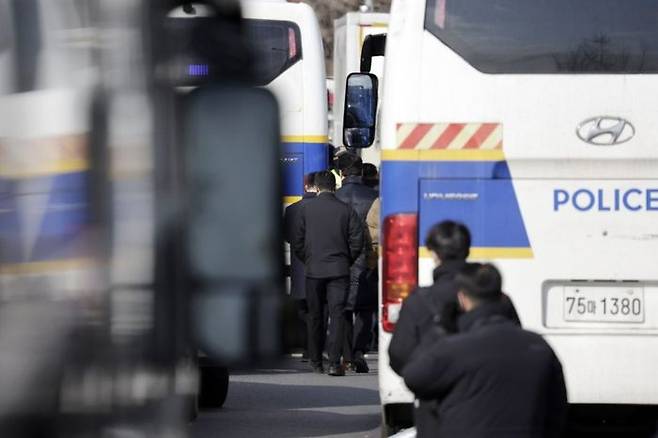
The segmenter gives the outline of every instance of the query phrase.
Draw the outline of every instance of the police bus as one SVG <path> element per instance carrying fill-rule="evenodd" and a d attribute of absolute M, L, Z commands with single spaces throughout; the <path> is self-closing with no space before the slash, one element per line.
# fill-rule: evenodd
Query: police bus
<path fill-rule="evenodd" d="M 279 104 L 281 117 L 283 188 L 284 203 L 289 204 L 301 199 L 303 192 L 303 178 L 305 174 L 326 169 L 328 165 L 327 145 L 328 133 L 326 75 L 321 33 L 315 13 L 311 7 L 303 3 L 243 1 L 243 13 L 246 20 L 249 39 L 255 50 L 258 82 L 274 93 Z"/>
<path fill-rule="evenodd" d="M 246 36 L 251 50 L 255 77 L 253 82 L 270 90 L 278 100 L 281 122 L 282 146 L 281 164 L 282 168 L 284 205 L 300 200 L 303 193 L 303 177 L 307 173 L 326 169 L 328 164 L 327 148 L 328 136 L 326 77 L 322 41 L 317 19 L 311 7 L 302 3 L 281 1 L 260 1 L 242 0 L 242 7 Z M 193 3 L 186 7 L 179 7 L 170 14 L 170 18 L 192 18 L 206 21 L 209 13 L 208 7 L 198 3 Z M 208 65 L 189 64 L 188 71 L 192 85 L 195 77 L 202 78 L 209 74 Z M 204 44 L 203 40 L 189 43 Z"/>
<path fill-rule="evenodd" d="M 278 320 L 282 257 L 278 223 L 280 213 L 278 163 L 279 125 L 276 101 L 269 92 L 238 81 L 253 74 L 244 54 L 199 50 L 191 63 L 182 63 L 175 43 L 191 38 L 219 41 L 228 48 L 245 46 L 237 2 L 222 2 L 209 26 L 218 32 L 209 35 L 201 28 L 180 29 L 167 22 L 167 13 L 178 1 L 142 0 L 131 2 L 58 0 L 0 0 L 0 337 L 2 392 L 0 396 L 0 436 L 90 436 L 118 430 L 130 436 L 185 435 L 188 417 L 195 415 L 197 393 L 218 408 L 225 399 L 228 376 L 200 372 L 200 389 L 190 352 L 197 348 L 207 353 L 214 363 L 231 366 L 252 365 L 260 359 L 279 357 Z M 178 102 L 176 89 L 210 65 L 234 69 L 231 73 L 205 79 Z M 224 207 L 241 196 L 253 202 L 234 204 L 229 212 Z M 253 312 L 268 311 L 271 318 L 252 318 Z"/>
<path fill-rule="evenodd" d="M 380 338 L 380 394 L 387 423 L 393 426 L 414 398 L 388 364 L 387 350 L 401 305 L 417 284 L 432 284 L 433 260 L 422 243 L 430 226 L 444 219 L 462 221 L 473 233 L 471 260 L 492 260 L 503 270 L 505 292 L 511 296 L 525 328 L 544 334 L 563 364 L 571 404 L 658 405 L 658 380 L 654 369 L 658 354 L 658 284 L 655 266 L 658 157 L 655 146 L 658 81 L 658 17 L 652 3 L 641 1 L 524 2 L 516 0 L 393 1 L 388 32 L 381 116 L 382 170 L 381 184 L 383 233 Z M 365 119 L 359 129 L 371 128 Z"/>

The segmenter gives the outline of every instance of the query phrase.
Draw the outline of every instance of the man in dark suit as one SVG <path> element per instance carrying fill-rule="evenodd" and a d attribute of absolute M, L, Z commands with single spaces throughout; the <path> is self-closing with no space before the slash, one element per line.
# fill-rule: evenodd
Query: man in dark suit
<path fill-rule="evenodd" d="M 345 375 L 341 363 L 341 351 L 345 319 L 344 314 L 346 297 L 349 289 L 350 268 L 363 250 L 364 232 L 360 219 L 353 209 L 335 197 L 335 178 L 328 170 L 316 173 L 315 180 L 318 191 L 317 197 L 309 200 L 301 206 L 298 221 L 293 240 L 293 251 L 305 263 L 306 285 L 306 295 L 309 311 L 308 319 L 309 335 L 309 355 L 314 371 L 319 373 L 324 372 L 322 361 L 322 351 L 325 339 L 323 331 L 323 312 L 326 300 L 329 310 L 329 375 L 338 376 Z"/>
<path fill-rule="evenodd" d="M 290 296 L 294 301 L 299 319 L 303 322 L 304 332 L 304 338 L 306 338 L 308 330 L 307 324 L 308 308 L 306 297 L 305 275 L 304 262 L 300 259 L 291 250 L 290 271 Z M 314 180 L 315 176 L 315 171 L 306 175 L 304 179 L 304 193 L 302 199 L 290 205 L 285 209 L 283 221 L 284 225 L 284 235 L 286 242 L 292 245 L 294 234 L 299 218 L 299 213 L 302 206 L 310 199 L 315 198 L 317 191 Z M 306 356 L 308 351 L 307 340 L 304 343 L 304 356 Z"/>

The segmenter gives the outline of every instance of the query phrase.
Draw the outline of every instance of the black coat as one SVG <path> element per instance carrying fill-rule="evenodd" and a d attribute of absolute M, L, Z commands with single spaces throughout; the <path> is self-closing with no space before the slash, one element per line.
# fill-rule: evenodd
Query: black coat
<path fill-rule="evenodd" d="M 566 419 L 567 399 L 561 364 L 546 341 L 538 334 L 521 329 L 516 323 L 500 315 L 499 309 L 484 304 L 460 317 L 460 334 L 441 338 L 430 345 L 424 344 L 416 351 L 402 373 L 408 387 L 422 400 L 433 400 L 435 404 L 434 417 L 430 424 L 418 425 L 418 438 L 435 437 L 486 438 L 494 437 L 517 438 L 551 438 L 561 436 Z"/>
<path fill-rule="evenodd" d="M 448 334 L 457 332 L 457 322 L 460 312 L 457 296 L 458 289 L 454 281 L 456 275 L 466 266 L 467 262 L 463 260 L 448 260 L 434 270 L 434 284 L 426 288 L 420 288 L 409 296 L 403 303 L 393 336 L 389 345 L 389 359 L 391 368 L 397 373 L 401 375 L 402 370 L 425 334 L 435 325 L 434 318 L 437 312 L 440 317 L 440 327 Z M 513 304 L 505 295 L 499 304 L 499 312 L 505 316 L 519 324 L 519 319 Z M 425 300 L 431 300 L 430 304 Z"/>
<path fill-rule="evenodd" d="M 361 255 L 355 262 L 351 269 L 351 280 L 350 291 L 346 306 L 347 310 L 362 309 L 376 309 L 378 300 L 377 293 L 377 272 L 368 272 L 367 258 L 372 248 L 368 232 L 364 236 L 364 246 Z M 373 203 L 378 196 L 377 191 L 367 186 L 362 182 L 362 178 L 357 176 L 349 176 L 343 180 L 342 186 L 336 193 L 336 197 L 341 201 L 351 206 L 356 212 L 364 229 L 367 230 L 366 218 Z"/>
<path fill-rule="evenodd" d="M 306 277 L 317 278 L 331 278 L 349 276 L 351 266 L 359 256 L 363 250 L 364 229 L 358 216 L 352 208 L 337 199 L 333 193 L 322 192 L 315 199 L 310 199 L 301 206 L 292 246 L 295 253 L 300 259 L 304 261 Z"/>
<path fill-rule="evenodd" d="M 365 223 L 367 215 L 373 202 L 379 196 L 376 190 L 367 186 L 363 183 L 362 178 L 358 176 L 349 176 L 344 179 L 341 187 L 336 193 L 336 197 L 341 201 L 349 205 L 354 209 L 361 220 Z"/>
<path fill-rule="evenodd" d="M 291 266 L 290 276 L 291 280 L 291 297 L 295 299 L 306 299 L 305 282 L 305 273 L 304 262 L 295 255 L 291 248 L 290 262 Z M 316 196 L 314 193 L 306 193 L 301 200 L 288 206 L 285 210 L 283 222 L 284 222 L 284 236 L 287 243 L 292 244 L 294 234 L 299 218 L 300 209 L 303 204 Z"/>
<path fill-rule="evenodd" d="M 396 373 L 400 375 L 416 349 L 430 334 L 434 334 L 440 330 L 443 335 L 457 332 L 457 322 L 460 312 L 457 296 L 458 289 L 454 281 L 456 275 L 466 266 L 467 262 L 463 260 L 447 260 L 434 270 L 434 284 L 430 287 L 418 289 L 405 299 L 388 349 L 390 366 Z M 421 400 L 415 412 L 416 422 L 420 429 L 433 422 L 434 415 L 434 403 L 428 403 Z M 505 296 L 498 306 L 498 311 L 518 324 L 518 317 L 511 301 Z M 433 320 L 437 313 L 440 319 L 438 323 Z"/>

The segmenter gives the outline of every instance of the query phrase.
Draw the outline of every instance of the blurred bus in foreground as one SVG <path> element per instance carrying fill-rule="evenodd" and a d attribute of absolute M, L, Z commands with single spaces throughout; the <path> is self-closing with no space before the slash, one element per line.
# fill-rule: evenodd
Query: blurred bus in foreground
<path fill-rule="evenodd" d="M 14 438 L 116 436 L 185 437 L 187 420 L 195 414 L 198 377 L 194 361 L 199 349 L 215 364 L 248 366 L 278 355 L 280 346 L 278 311 L 282 282 L 282 245 L 278 236 L 280 215 L 279 122 L 276 101 L 268 91 L 254 88 L 247 50 L 231 58 L 225 50 L 211 60 L 223 66 L 220 72 L 202 49 L 191 64 L 177 56 L 175 42 L 204 33 L 201 29 L 178 32 L 166 25 L 167 12 L 179 2 L 151 1 L 0 0 L 0 382 L 0 435 Z M 237 2 L 212 3 L 213 32 L 202 37 L 232 47 L 246 47 L 239 6 Z M 209 73 L 193 92 L 180 99 L 175 91 L 199 65 L 208 65 Z M 234 203 L 229 212 L 224 207 L 242 195 L 254 203 Z M 253 312 L 267 312 L 268 318 L 252 318 Z M 258 266 L 245 269 L 253 260 Z M 234 184 L 222 183 L 227 176 Z"/>

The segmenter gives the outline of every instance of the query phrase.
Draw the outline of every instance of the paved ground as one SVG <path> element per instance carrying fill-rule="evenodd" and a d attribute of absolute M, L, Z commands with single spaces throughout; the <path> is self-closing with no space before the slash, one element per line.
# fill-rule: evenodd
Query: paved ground
<path fill-rule="evenodd" d="M 248 372 L 236 372 L 231 375 L 228 399 L 223 409 L 215 411 L 203 411 L 195 422 L 190 425 L 191 436 L 195 438 L 228 438 L 257 437 L 276 438 L 309 437 L 363 437 L 372 438 L 379 437 L 380 412 L 376 370 L 376 358 L 367 359 L 372 372 L 368 374 L 348 374 L 345 378 L 311 374 L 308 365 L 295 358 L 287 358 L 278 369 L 256 370 Z"/>

